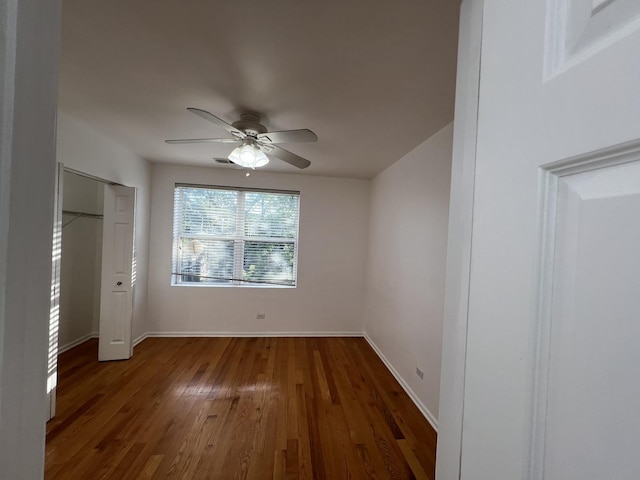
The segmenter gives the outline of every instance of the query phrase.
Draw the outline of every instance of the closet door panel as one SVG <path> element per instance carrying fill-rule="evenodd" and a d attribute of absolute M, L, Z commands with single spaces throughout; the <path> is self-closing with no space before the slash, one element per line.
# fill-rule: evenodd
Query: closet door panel
<path fill-rule="evenodd" d="M 132 342 L 131 335 L 133 302 L 134 252 L 135 188 L 119 186 L 107 186 L 105 190 L 104 205 L 103 240 L 101 297 L 100 322 L 99 361 L 129 359 L 132 354 Z"/>

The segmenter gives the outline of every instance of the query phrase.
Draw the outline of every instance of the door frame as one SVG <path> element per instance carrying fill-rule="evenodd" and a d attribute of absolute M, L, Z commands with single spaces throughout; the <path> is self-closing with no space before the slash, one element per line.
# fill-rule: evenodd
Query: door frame
<path fill-rule="evenodd" d="M 44 446 L 46 411 L 46 380 L 48 321 L 50 307 L 51 251 L 56 144 L 55 126 L 60 28 L 60 0 L 1 0 L 0 5 L 0 149 L 0 443 L 0 468 L 5 478 L 42 478 L 44 467 Z"/>
<path fill-rule="evenodd" d="M 438 441 L 436 465 L 436 480 L 456 480 L 460 479 L 463 433 L 465 373 L 466 369 L 470 277 L 471 273 L 476 157 L 476 145 L 478 126 L 484 0 L 462 0 L 460 14 L 453 147 L 445 292 Z"/>
<path fill-rule="evenodd" d="M 58 373 L 57 369 L 59 346 L 60 294 L 61 278 L 62 244 L 62 219 L 64 176 L 64 163 L 58 162 L 56 166 L 55 177 L 55 186 L 53 202 L 54 208 L 52 247 L 51 301 L 49 321 L 49 336 L 47 358 L 47 401 L 48 407 L 47 422 L 55 416 Z"/>

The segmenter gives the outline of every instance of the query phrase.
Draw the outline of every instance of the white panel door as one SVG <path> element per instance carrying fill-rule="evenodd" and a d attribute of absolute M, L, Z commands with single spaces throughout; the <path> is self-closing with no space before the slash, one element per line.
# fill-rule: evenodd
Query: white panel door
<path fill-rule="evenodd" d="M 514 480 L 518 479 L 573 480 L 599 479 L 637 480 L 640 476 L 640 381 L 640 140 L 640 2 L 636 0 L 485 0 L 481 14 L 482 40 L 468 303 L 463 398 L 463 415 L 459 471 L 438 480 Z M 440 424 L 443 435 L 449 435 L 447 424 Z"/>
<path fill-rule="evenodd" d="M 99 361 L 129 359 L 132 354 L 132 325 L 134 262 L 134 226 L 135 188 L 109 185 L 105 187 L 104 198 L 103 243 L 99 347 Z"/>

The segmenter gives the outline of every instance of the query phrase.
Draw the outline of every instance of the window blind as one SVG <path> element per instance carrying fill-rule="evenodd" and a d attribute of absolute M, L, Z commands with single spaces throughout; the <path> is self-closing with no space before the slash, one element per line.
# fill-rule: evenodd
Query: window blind
<path fill-rule="evenodd" d="M 296 286 L 299 209 L 299 192 L 267 191 L 184 185 L 177 184 L 174 193 L 173 264 L 172 284 L 231 285 L 271 285 Z"/>

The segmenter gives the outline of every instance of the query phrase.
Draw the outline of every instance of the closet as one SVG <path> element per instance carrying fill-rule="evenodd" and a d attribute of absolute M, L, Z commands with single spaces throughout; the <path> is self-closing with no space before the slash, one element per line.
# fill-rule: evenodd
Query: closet
<path fill-rule="evenodd" d="M 98 337 L 99 327 L 102 248 L 102 221 L 104 197 L 104 183 L 97 180 L 74 173 L 65 170 L 63 175 L 62 226 L 62 250 L 60 284 L 59 353 L 67 350 L 91 338 Z"/>

